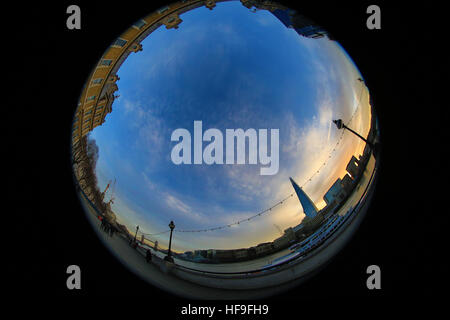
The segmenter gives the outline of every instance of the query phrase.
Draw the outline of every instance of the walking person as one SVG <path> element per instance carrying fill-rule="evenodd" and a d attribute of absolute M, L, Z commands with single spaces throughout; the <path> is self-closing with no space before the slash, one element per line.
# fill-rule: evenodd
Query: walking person
<path fill-rule="evenodd" d="M 146 260 L 148 264 L 151 260 L 152 258 L 151 250 L 149 249 L 147 249 L 146 254 Z"/>

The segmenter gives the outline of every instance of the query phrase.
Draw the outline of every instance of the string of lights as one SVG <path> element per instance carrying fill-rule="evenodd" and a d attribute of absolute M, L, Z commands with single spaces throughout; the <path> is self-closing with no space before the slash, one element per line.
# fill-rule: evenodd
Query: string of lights
<path fill-rule="evenodd" d="M 187 233 L 206 232 L 219 230 L 227 228 L 244 223 L 261 216 L 270 214 L 274 212 L 274 208 L 284 203 L 289 198 L 293 197 L 294 193 L 292 193 L 280 201 L 276 203 L 270 207 L 263 210 L 252 216 L 227 224 L 215 227 L 203 229 L 187 230 L 183 230 L 175 229 L 172 231 L 182 233 Z M 344 136 L 345 130 L 342 131 L 335 145 L 329 155 L 327 160 L 321 164 L 321 166 L 307 179 L 303 183 L 300 187 L 302 188 L 308 184 L 323 169 L 331 158 Z M 358 103 L 353 113 L 350 118 L 346 123 L 348 125 L 352 120 L 356 113 L 359 108 L 362 96 L 364 85 L 362 86 Z M 170 230 L 156 233 L 144 233 L 139 231 L 142 235 L 154 236 L 159 235 L 170 232 Z"/>

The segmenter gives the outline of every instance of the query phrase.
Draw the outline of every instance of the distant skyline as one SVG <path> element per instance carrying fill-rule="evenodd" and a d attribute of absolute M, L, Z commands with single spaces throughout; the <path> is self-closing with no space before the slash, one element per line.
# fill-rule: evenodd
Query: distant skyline
<path fill-rule="evenodd" d="M 363 83 L 356 79 L 363 78 L 349 57 L 337 42 L 326 39 L 311 39 L 299 36 L 295 30 L 287 28 L 270 12 L 263 10 L 252 12 L 237 2 L 217 3 L 213 10 L 201 7 L 180 15 L 183 21 L 176 30 L 160 27 L 142 41 L 143 51 L 131 54 L 118 71 L 118 97 L 103 125 L 94 129 L 90 135 L 99 146 L 99 157 L 96 168 L 99 189 L 103 191 L 109 180 L 117 179 L 115 201 L 112 207 L 118 218 L 133 233 L 137 224 L 145 234 L 165 231 L 170 220 L 174 221 L 178 230 L 203 229 L 227 224 L 251 216 L 276 203 L 293 192 L 290 176 L 301 186 L 327 160 L 327 165 L 303 188 L 319 209 L 325 206 L 323 196 L 334 182 L 346 174 L 345 168 L 352 155 L 361 155 L 365 145 L 360 139 L 347 132 L 336 151 L 328 158 L 341 133 L 332 123 L 333 119 L 343 118 L 345 124 L 359 105 L 349 126 L 364 136 L 368 134 L 370 123 L 369 95 Z M 170 153 L 175 143 L 170 141 L 171 132 L 178 127 L 192 130 L 194 120 L 201 120 L 205 130 L 209 128 L 243 128 L 280 128 L 280 171 L 274 176 L 260 176 L 259 165 L 215 165 L 177 166 L 171 162 Z M 173 248 L 177 251 L 215 248 L 224 249 L 248 247 L 280 237 L 276 224 L 283 229 L 299 224 L 305 216 L 297 198 L 293 197 L 277 208 L 269 215 L 223 230 L 198 233 L 174 233 Z M 165 247 L 168 241 L 168 234 L 150 238 Z"/>

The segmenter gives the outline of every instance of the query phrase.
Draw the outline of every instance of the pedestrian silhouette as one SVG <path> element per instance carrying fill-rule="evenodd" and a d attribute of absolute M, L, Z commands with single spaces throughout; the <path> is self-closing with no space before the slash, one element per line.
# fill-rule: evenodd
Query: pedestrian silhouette
<path fill-rule="evenodd" d="M 146 254 L 146 260 L 148 264 L 151 260 L 152 258 L 151 250 L 149 249 L 147 249 Z"/>

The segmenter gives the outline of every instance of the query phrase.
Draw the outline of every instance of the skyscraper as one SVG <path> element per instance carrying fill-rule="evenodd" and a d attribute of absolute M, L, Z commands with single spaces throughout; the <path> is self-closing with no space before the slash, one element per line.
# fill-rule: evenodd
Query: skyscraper
<path fill-rule="evenodd" d="M 340 178 L 338 178 L 335 182 L 329 189 L 326 193 L 323 198 L 326 204 L 329 205 L 335 200 L 337 199 L 343 188 L 342 186 L 342 182 Z"/>
<path fill-rule="evenodd" d="M 310 218 L 314 218 L 317 215 L 318 211 L 317 207 L 315 205 L 312 201 L 307 195 L 297 184 L 290 176 L 290 180 L 296 193 L 303 208 L 305 215 Z"/>
<path fill-rule="evenodd" d="M 351 175 L 353 179 L 359 174 L 360 168 L 358 167 L 359 163 L 358 159 L 354 156 L 352 156 L 352 157 L 348 164 L 346 168 L 347 172 Z"/>

